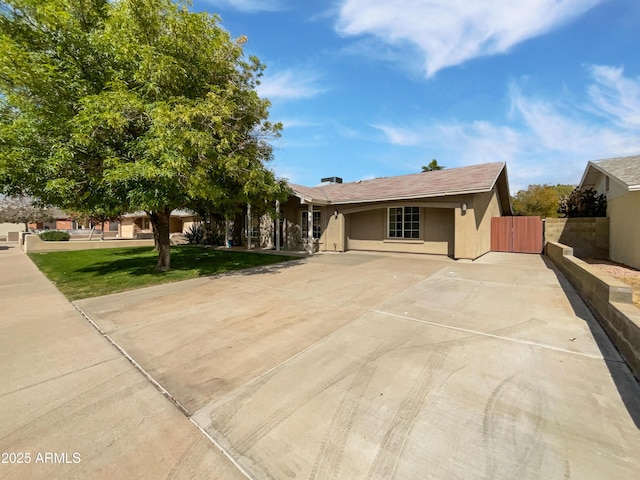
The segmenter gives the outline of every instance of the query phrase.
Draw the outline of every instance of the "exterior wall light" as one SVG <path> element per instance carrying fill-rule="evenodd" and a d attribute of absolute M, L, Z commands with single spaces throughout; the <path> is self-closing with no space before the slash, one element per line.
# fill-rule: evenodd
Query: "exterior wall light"
<path fill-rule="evenodd" d="M 467 208 L 468 206 L 466 202 L 463 202 L 461 205 L 461 209 L 462 215 L 465 215 L 467 211 Z"/>
<path fill-rule="evenodd" d="M 338 210 L 334 210 L 334 218 L 337 219 L 338 217 Z"/>

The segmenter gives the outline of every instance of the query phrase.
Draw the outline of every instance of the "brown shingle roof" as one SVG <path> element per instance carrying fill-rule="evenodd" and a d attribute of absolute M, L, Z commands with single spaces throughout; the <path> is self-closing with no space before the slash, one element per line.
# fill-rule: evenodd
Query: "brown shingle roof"
<path fill-rule="evenodd" d="M 329 204 L 339 204 L 421 198 L 483 192 L 490 191 L 494 186 L 500 174 L 505 168 L 505 163 L 499 162 L 428 172 L 347 183 L 326 185 L 315 187 L 307 187 L 289 184 L 296 194 L 314 203 Z"/>

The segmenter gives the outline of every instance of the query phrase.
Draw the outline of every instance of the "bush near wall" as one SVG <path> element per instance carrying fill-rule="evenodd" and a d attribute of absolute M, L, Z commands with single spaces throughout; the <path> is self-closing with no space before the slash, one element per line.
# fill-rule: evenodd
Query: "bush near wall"
<path fill-rule="evenodd" d="M 47 231 L 39 234 L 39 237 L 44 241 L 69 241 L 71 235 L 66 232 L 58 231 Z"/>

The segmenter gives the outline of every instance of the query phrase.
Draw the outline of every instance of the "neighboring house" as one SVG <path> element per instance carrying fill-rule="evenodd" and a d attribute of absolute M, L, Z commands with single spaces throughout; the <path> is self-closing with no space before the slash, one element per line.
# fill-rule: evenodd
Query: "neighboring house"
<path fill-rule="evenodd" d="M 607 217 L 609 217 L 609 256 L 611 260 L 640 269 L 640 155 L 630 157 L 614 158 L 592 161 L 588 163 L 579 186 L 581 190 L 590 188 L 607 197 Z"/>
<path fill-rule="evenodd" d="M 140 236 L 152 235 L 153 231 L 149 217 L 146 212 L 141 211 L 123 215 L 120 221 L 118 236 L 121 238 L 136 238 Z M 175 210 L 171 213 L 170 220 L 170 233 L 185 233 L 193 224 L 197 223 L 195 214 L 187 210 Z"/>
<path fill-rule="evenodd" d="M 102 230 L 102 223 L 96 223 L 94 224 L 90 223 L 83 225 L 77 221 L 70 215 L 62 210 L 58 209 L 53 209 L 52 214 L 53 219 L 51 221 L 34 223 L 29 223 L 29 228 L 33 230 L 52 230 L 73 231 L 89 229 L 93 228 L 97 230 Z M 114 232 L 118 231 L 118 222 L 105 222 L 105 231 L 109 231 Z"/>
<path fill-rule="evenodd" d="M 491 218 L 512 214 L 510 203 L 506 165 L 502 163 L 491 163 L 473 166 L 347 183 L 336 177 L 332 177 L 318 187 L 307 187 L 290 184 L 293 193 L 286 202 L 279 206 L 280 222 L 261 222 L 272 230 L 261 245 L 274 246 L 276 237 L 280 239 L 280 247 L 293 250 L 324 251 L 341 251 L 354 250 L 438 254 L 463 259 L 474 259 L 489 251 L 491 244 Z"/>
<path fill-rule="evenodd" d="M 74 230 L 78 228 L 77 222 L 64 211 L 57 209 L 52 209 L 52 220 L 44 222 L 31 223 L 28 225 L 30 229 L 35 230 Z"/>

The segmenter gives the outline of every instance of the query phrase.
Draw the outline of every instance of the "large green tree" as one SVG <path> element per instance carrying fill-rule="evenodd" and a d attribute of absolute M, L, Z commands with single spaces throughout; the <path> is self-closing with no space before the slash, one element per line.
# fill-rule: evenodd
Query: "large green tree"
<path fill-rule="evenodd" d="M 574 188 L 574 186 L 561 184 L 555 185 L 545 185 L 534 184 L 528 186 L 527 190 L 520 190 L 511 198 L 513 209 L 515 215 L 528 215 L 554 218 L 558 216 L 559 200 L 565 195 L 569 194 Z"/>
<path fill-rule="evenodd" d="M 0 0 L 0 188 L 7 193 L 27 193 L 58 207 L 92 214 L 105 211 L 115 214 L 132 210 L 145 210 L 150 216 L 159 252 L 157 270 L 166 270 L 170 267 L 169 213 L 202 201 L 224 205 L 229 199 L 282 198 L 287 188 L 264 164 L 273 157 L 269 141 L 279 135 L 280 125 L 268 121 L 269 101 L 259 98 L 255 90 L 264 67 L 257 58 L 243 55 L 244 38 L 233 40 L 220 25 L 218 17 L 203 13 L 192 13 L 184 3 L 167 0 Z"/>

